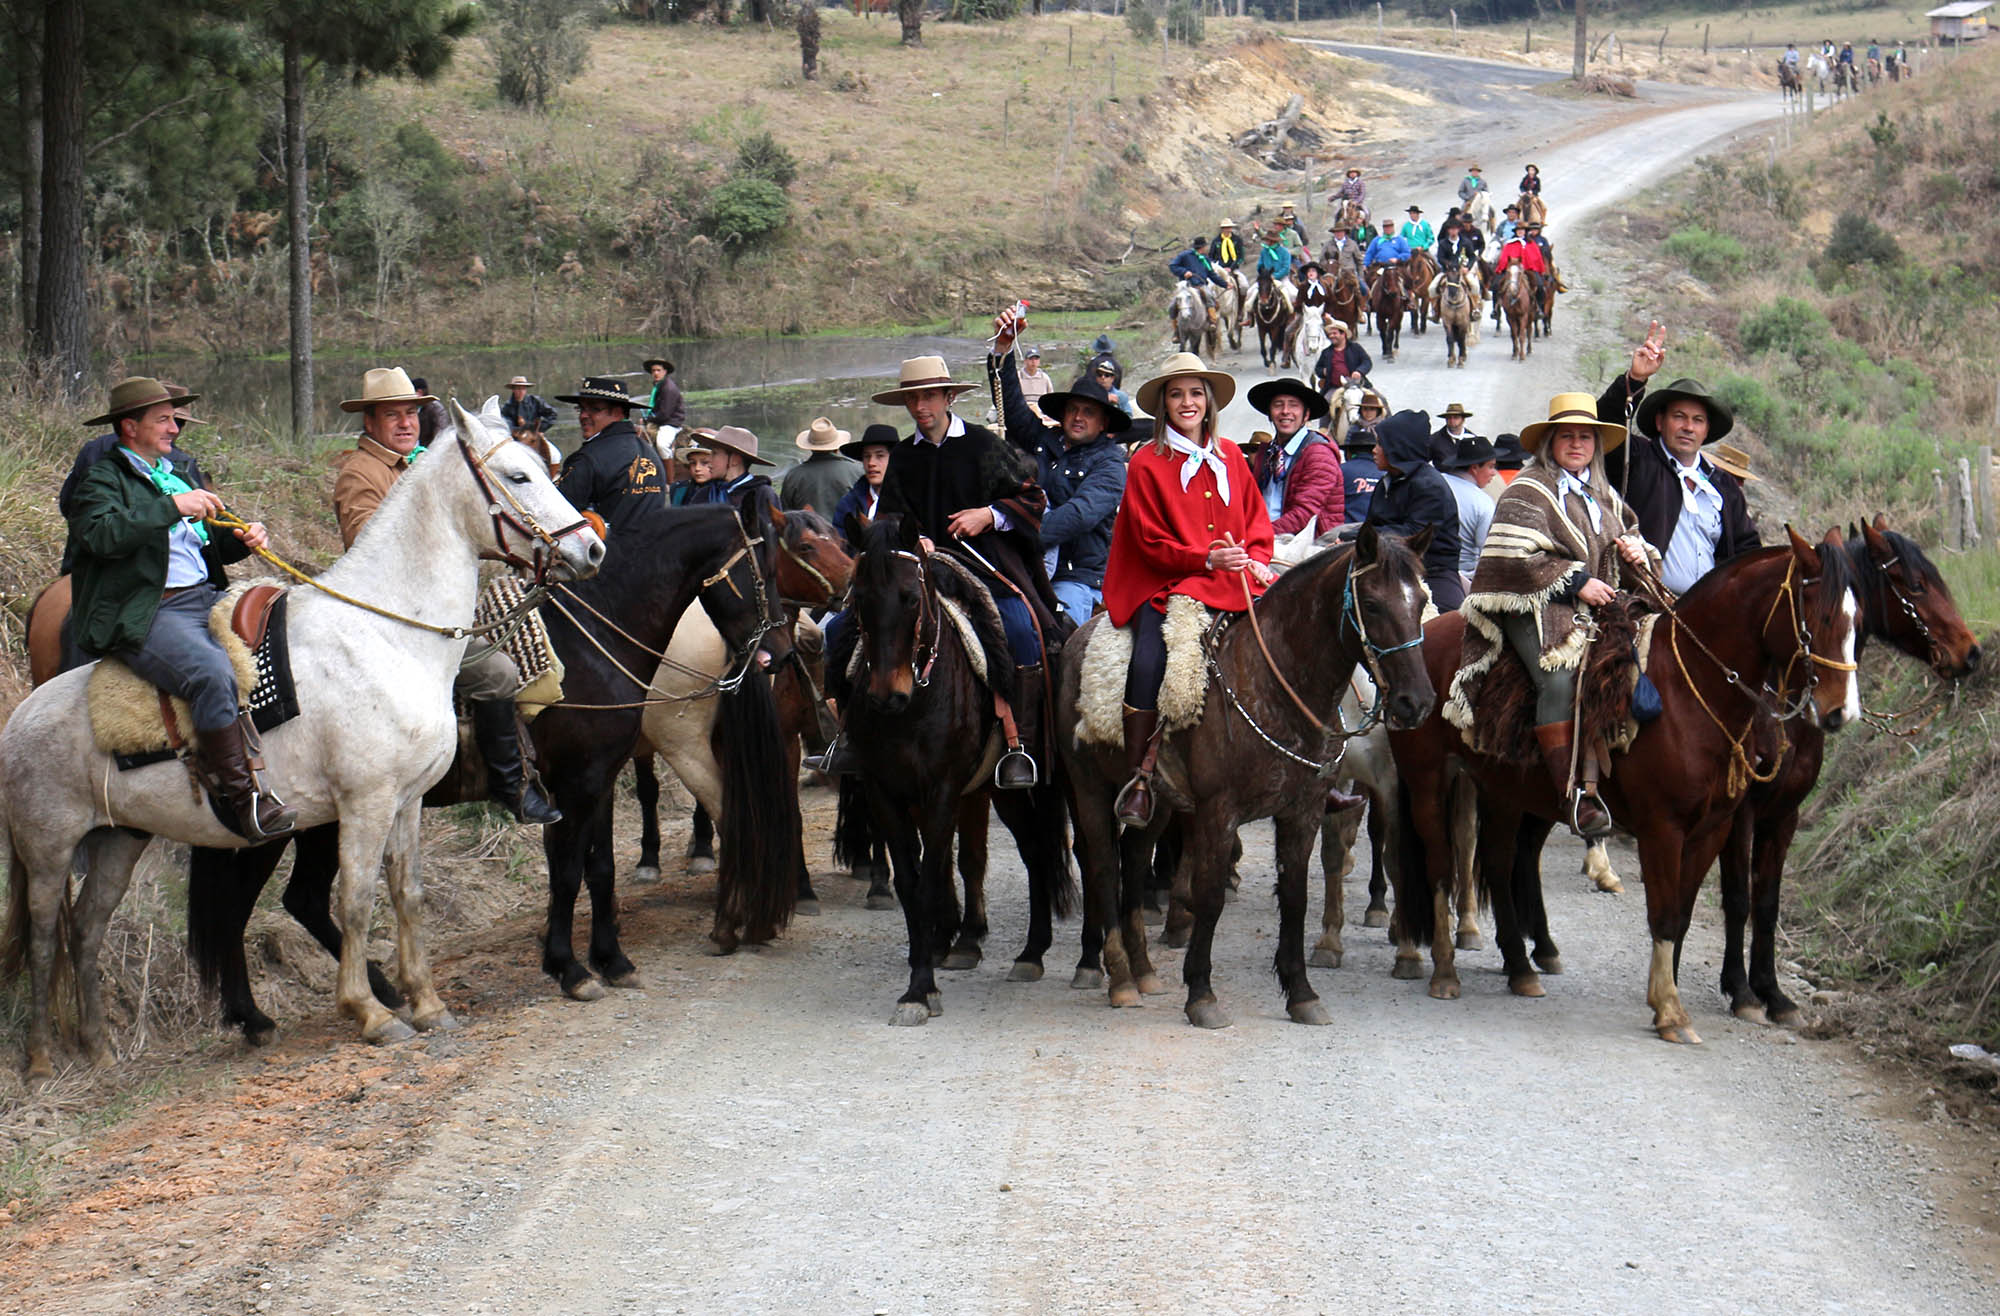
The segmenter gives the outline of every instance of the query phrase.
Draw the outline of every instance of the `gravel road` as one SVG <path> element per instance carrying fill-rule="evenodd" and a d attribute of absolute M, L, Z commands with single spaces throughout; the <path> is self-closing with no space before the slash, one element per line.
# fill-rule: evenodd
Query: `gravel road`
<path fill-rule="evenodd" d="M 1077 930 L 1064 927 L 1042 983 L 1002 980 L 1027 921 L 1020 865 L 996 842 L 988 961 L 944 980 L 944 1014 L 920 1029 L 885 1027 L 902 978 L 902 918 L 863 910 L 861 887 L 836 874 L 818 878 L 825 908 L 768 949 L 718 961 L 701 953 L 702 893 L 673 877 L 644 901 L 669 904 L 673 937 L 630 948 L 648 985 L 588 1007 L 553 999 L 510 1021 L 515 1037 L 465 1036 L 485 1075 L 407 1164 L 383 1167 L 384 1195 L 326 1248 L 265 1271 L 262 1287 L 229 1297 L 257 1310 L 306 1313 L 994 1312 L 1303 1312 L 1990 1313 L 2000 1308 L 1994 1237 L 1944 1220 L 1938 1155 L 1886 1111 L 1885 1081 L 1836 1047 L 1732 1020 L 1721 1003 L 1712 906 L 1688 948 L 1681 985 L 1706 1045 L 1680 1049 L 1655 1040 L 1643 998 L 1647 940 L 1632 851 L 1613 848 L 1633 894 L 1597 895 L 1577 872 L 1580 849 L 1553 843 L 1547 862 L 1550 914 L 1568 966 L 1541 1001 L 1509 997 L 1494 950 L 1463 953 L 1464 999 L 1446 1004 L 1388 976 L 1393 952 L 1379 932 L 1349 929 L 1347 966 L 1313 973 L 1336 1023 L 1319 1029 L 1290 1025 L 1268 967 L 1275 942 L 1269 825 L 1247 828 L 1244 895 L 1225 912 L 1216 945 L 1217 989 L 1238 1022 L 1216 1034 L 1183 1022 L 1175 951 L 1160 961 L 1174 993 L 1121 1013 L 1067 986 Z M 1538 151 L 1573 284 L 1605 276 L 1569 225 L 1774 110 L 1760 101 L 1681 108 Z M 1443 373 L 1441 338 L 1414 339 L 1381 381 L 1400 405 L 1470 404 L 1484 432 L 1515 427 L 1572 379 L 1579 342 L 1608 309 L 1579 294 L 1559 314 L 1554 342 L 1523 367 L 1486 339 L 1466 370 Z M 821 861 L 827 804 L 818 797 L 813 852 Z"/>

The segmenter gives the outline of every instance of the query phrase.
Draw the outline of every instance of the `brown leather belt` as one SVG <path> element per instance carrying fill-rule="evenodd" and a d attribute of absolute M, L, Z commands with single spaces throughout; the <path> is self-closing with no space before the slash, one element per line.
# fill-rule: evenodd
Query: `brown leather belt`
<path fill-rule="evenodd" d="M 171 587 L 163 589 L 161 597 L 163 601 L 193 589 L 200 588 L 200 586 L 184 586 L 180 587 Z"/>

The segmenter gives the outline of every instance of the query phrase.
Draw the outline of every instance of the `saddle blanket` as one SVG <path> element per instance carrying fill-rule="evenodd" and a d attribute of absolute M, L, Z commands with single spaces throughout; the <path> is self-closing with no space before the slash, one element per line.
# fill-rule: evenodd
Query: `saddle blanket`
<path fill-rule="evenodd" d="M 542 710 L 561 701 L 565 668 L 555 652 L 539 610 L 530 610 L 506 630 L 471 640 L 466 653 L 477 656 L 494 643 L 514 661 L 523 683 L 514 698 L 522 719 L 532 721 Z M 486 625 L 499 620 L 522 603 L 529 587 L 516 575 L 505 574 L 494 577 L 482 591 L 475 608 L 475 625 Z M 462 717 L 470 717 L 469 703 L 462 698 L 455 698 L 455 712 Z"/>
<path fill-rule="evenodd" d="M 1592 643 L 1585 672 L 1581 674 L 1582 733 L 1585 741 L 1600 740 L 1613 754 L 1628 751 L 1641 728 L 1631 711 L 1639 676 L 1647 670 L 1657 613 L 1608 608 L 1597 610 L 1598 639 Z M 1463 726 L 1462 709 L 1446 709 L 1446 719 L 1459 726 L 1474 750 L 1503 760 L 1526 765 L 1539 764 L 1543 759 L 1534 731 L 1536 697 L 1525 669 L 1510 647 L 1499 654 L 1477 690 L 1475 715 Z"/>
<path fill-rule="evenodd" d="M 1132 652 L 1131 632 L 1114 626 L 1102 613 L 1079 630 L 1069 643 L 1082 645 L 1077 742 L 1122 749 L 1124 690 Z M 1183 730 L 1201 719 L 1209 679 L 1202 639 L 1211 619 L 1206 608 L 1194 599 L 1177 595 L 1171 597 L 1162 630 L 1168 657 L 1159 698 L 1161 729 L 1166 735 Z"/>
<path fill-rule="evenodd" d="M 254 650 L 232 625 L 237 608 L 251 590 L 269 590 L 269 582 L 252 581 L 233 586 L 214 604 L 209 617 L 210 630 L 230 660 L 237 679 L 239 699 L 259 732 L 266 732 L 298 715 L 286 636 L 286 592 L 279 591 L 259 618 L 253 606 L 245 608 L 244 628 L 255 635 L 260 624 L 263 632 Z M 173 758 L 160 708 L 159 690 L 114 657 L 97 661 L 87 685 L 86 701 L 96 748 L 113 756 L 121 772 Z M 183 699 L 171 699 L 175 720 L 185 739 L 192 736 L 192 711 Z"/>

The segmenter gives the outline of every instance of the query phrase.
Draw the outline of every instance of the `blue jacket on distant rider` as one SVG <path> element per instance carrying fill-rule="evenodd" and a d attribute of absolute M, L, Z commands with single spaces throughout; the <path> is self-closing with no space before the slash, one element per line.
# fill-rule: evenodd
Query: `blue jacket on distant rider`
<path fill-rule="evenodd" d="M 1365 266 L 1371 269 L 1377 265 L 1393 261 L 1407 262 L 1411 254 L 1410 244 L 1403 236 L 1384 233 L 1369 244 L 1365 259 Z"/>
<path fill-rule="evenodd" d="M 1170 264 L 1170 271 L 1179 280 L 1198 284 L 1206 282 L 1227 288 L 1227 281 L 1215 271 L 1200 247 L 1206 245 L 1202 239 L 1199 246 L 1191 246 L 1177 255 Z"/>

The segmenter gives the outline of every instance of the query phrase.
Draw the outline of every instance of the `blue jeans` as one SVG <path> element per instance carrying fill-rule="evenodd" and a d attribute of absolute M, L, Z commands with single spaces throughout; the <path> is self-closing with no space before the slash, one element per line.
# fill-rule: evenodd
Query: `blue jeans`
<path fill-rule="evenodd" d="M 163 690 L 188 700 L 197 732 L 211 732 L 228 727 L 238 717 L 238 693 L 234 669 L 208 627 L 208 615 L 219 594 L 211 585 L 203 584 L 186 589 L 161 603 L 140 648 L 113 653 L 142 678 Z"/>
<path fill-rule="evenodd" d="M 1075 580 L 1057 580 L 1052 583 L 1052 588 L 1064 611 L 1076 625 L 1081 626 L 1090 619 L 1096 606 L 1101 600 L 1101 590 Z"/>

